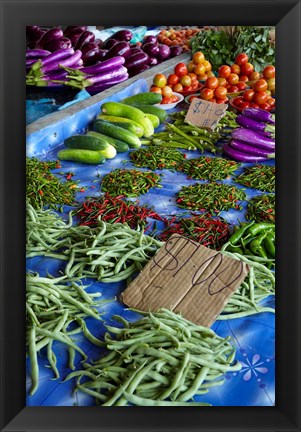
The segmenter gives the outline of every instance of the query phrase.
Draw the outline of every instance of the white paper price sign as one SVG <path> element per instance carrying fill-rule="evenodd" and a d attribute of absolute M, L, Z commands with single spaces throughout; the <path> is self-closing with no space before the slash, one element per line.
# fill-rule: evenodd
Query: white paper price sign
<path fill-rule="evenodd" d="M 214 130 L 220 119 L 224 116 L 228 106 L 227 104 L 218 104 L 204 100 L 196 98 L 194 98 L 191 103 L 185 118 L 185 121 L 190 124 L 201 128 L 205 128 L 210 130 Z"/>

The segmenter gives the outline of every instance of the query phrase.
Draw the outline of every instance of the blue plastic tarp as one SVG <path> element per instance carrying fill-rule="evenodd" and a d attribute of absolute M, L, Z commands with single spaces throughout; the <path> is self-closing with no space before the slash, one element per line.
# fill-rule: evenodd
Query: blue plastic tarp
<path fill-rule="evenodd" d="M 243 364 L 240 372 L 226 374 L 225 385 L 211 388 L 208 394 L 195 397 L 195 400 L 207 402 L 215 406 L 273 406 L 275 402 L 275 318 L 273 313 L 263 313 L 244 318 L 215 322 L 211 328 L 224 338 L 230 335 L 237 349 L 236 358 Z M 53 380 L 53 371 L 47 367 L 47 354 L 42 350 L 39 358 L 40 370 L 39 387 L 34 396 L 27 396 L 27 406 L 88 406 L 96 404 L 93 398 L 80 392 L 73 392 L 75 381 L 61 382 L 69 372 L 66 350 L 58 341 L 52 345 L 58 358 L 58 368 L 62 379 Z M 100 111 L 101 101 L 72 116 L 27 137 L 27 156 L 33 156 L 43 159 L 56 159 L 57 151 L 61 148 L 64 139 L 76 133 L 84 133 L 91 122 Z M 76 199 L 81 202 L 88 196 L 98 196 L 101 192 L 100 183 L 104 175 L 117 168 L 134 168 L 127 153 L 121 153 L 115 158 L 99 166 L 84 165 L 71 162 L 63 162 L 62 167 L 53 172 L 74 172 L 73 180 L 80 180 L 80 185 L 86 188 L 85 192 L 77 192 Z M 162 174 L 162 188 L 153 188 L 146 194 L 138 198 L 141 205 L 151 205 L 161 215 L 175 215 L 184 211 L 176 205 L 175 194 L 182 186 L 192 184 L 197 181 L 187 179 L 186 174 L 157 169 L 156 173 Z M 103 317 L 106 323 L 119 325 L 111 319 L 112 315 L 121 315 L 132 322 L 140 316 L 129 310 L 119 301 L 120 294 L 125 288 L 125 282 L 105 284 L 94 280 L 87 280 L 91 285 L 87 292 L 102 292 L 102 299 L 116 299 L 99 309 L 106 313 Z M 36 257 L 27 260 L 27 269 L 38 272 L 41 276 L 49 273 L 53 276 L 58 276 L 65 264 L 55 259 Z M 232 210 L 219 214 L 233 226 L 245 220 L 246 207 L 249 199 L 264 193 L 257 190 L 246 188 L 234 182 L 232 177 L 223 182 L 233 184 L 246 190 L 247 200 L 243 202 L 243 211 Z M 148 90 L 146 80 L 138 79 L 135 83 L 106 100 L 120 101 L 124 97 Z M 103 349 L 94 346 L 79 334 L 75 338 L 84 351 L 88 353 L 89 360 L 95 360 L 101 357 Z M 101 338 L 106 330 L 103 324 L 89 317 L 87 321 L 88 328 L 95 336 Z M 187 157 L 192 158 L 202 156 L 198 151 L 186 151 Z M 275 307 L 274 297 L 269 297 L 263 305 Z M 244 163 L 234 174 L 239 174 L 245 167 L 254 165 Z M 27 367 L 27 391 L 30 387 L 29 364 Z M 65 207 L 62 217 L 66 218 L 71 207 Z M 76 359 L 76 367 L 80 368 L 80 355 Z M 208 157 L 214 155 L 205 153 Z M 267 164 L 274 164 L 272 160 Z"/>

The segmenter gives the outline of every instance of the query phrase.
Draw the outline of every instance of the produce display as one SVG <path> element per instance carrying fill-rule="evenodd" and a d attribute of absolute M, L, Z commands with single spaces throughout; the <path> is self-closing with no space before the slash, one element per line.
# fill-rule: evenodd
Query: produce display
<path fill-rule="evenodd" d="M 269 39 L 270 27 L 179 27 L 160 28 L 136 41 L 130 28 L 117 29 L 102 41 L 86 26 L 52 27 L 27 26 L 26 83 L 31 86 L 60 88 L 66 86 L 98 93 L 114 85 L 117 89 L 77 111 L 61 125 L 31 134 L 28 138 L 26 165 L 26 307 L 27 405 L 134 406 L 190 406 L 273 405 L 274 392 L 275 236 L 275 67 L 273 43 Z M 213 278 L 227 284 L 227 274 L 219 270 L 220 262 L 230 260 L 246 269 L 244 281 L 238 283 L 231 295 L 213 289 L 208 281 L 212 263 L 184 255 L 170 237 L 185 237 L 189 245 L 213 257 Z M 217 301 L 224 299 L 209 329 L 189 320 L 187 314 L 198 307 L 193 303 L 178 313 L 176 289 L 184 297 L 197 287 Z M 127 305 L 123 292 L 145 268 L 153 265 L 157 272 L 149 286 L 139 286 L 138 294 L 146 305 L 152 296 L 159 303 L 155 312 L 142 312 Z M 162 269 L 173 271 L 186 260 L 198 267 L 189 287 L 189 271 L 181 283 L 175 278 L 173 303 L 163 306 L 165 282 L 160 273 Z M 194 97 L 209 101 L 208 108 L 220 111 L 220 102 L 227 106 L 211 129 L 187 115 Z M 183 52 L 191 57 L 187 62 L 167 61 Z M 144 74 L 149 68 L 162 63 L 162 73 Z M 127 87 L 117 85 L 138 73 L 137 80 Z M 167 269 L 156 257 L 162 250 L 166 250 Z"/>

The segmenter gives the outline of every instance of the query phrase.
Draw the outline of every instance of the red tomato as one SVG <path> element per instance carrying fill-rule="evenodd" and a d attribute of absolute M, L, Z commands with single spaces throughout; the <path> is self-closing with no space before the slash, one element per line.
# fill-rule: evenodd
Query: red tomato
<path fill-rule="evenodd" d="M 224 98 L 222 98 L 216 99 L 216 103 L 219 104 L 224 104 L 228 103 L 229 99 L 226 97 Z"/>
<path fill-rule="evenodd" d="M 254 98 L 255 93 L 253 89 L 247 89 L 249 90 L 245 90 L 243 94 L 243 98 L 244 100 L 249 102 L 253 101 L 253 96 Z"/>
<path fill-rule="evenodd" d="M 193 61 L 190 61 L 187 65 L 188 72 L 194 72 L 195 64 Z"/>
<path fill-rule="evenodd" d="M 150 89 L 150 92 L 159 93 L 157 94 L 162 94 L 162 89 L 158 87 L 154 86 L 153 85 Z"/>
<path fill-rule="evenodd" d="M 226 65 L 223 65 L 219 67 L 218 72 L 218 76 L 220 77 L 227 78 L 229 77 L 231 73 L 231 69 L 230 67 Z"/>
<path fill-rule="evenodd" d="M 168 104 L 172 103 L 171 98 L 167 96 L 166 96 L 162 98 L 161 104 Z"/>
<path fill-rule="evenodd" d="M 208 76 L 207 74 L 201 74 L 199 75 L 198 76 L 198 80 L 201 81 L 207 81 L 205 80 L 209 77 Z"/>
<path fill-rule="evenodd" d="M 188 72 L 187 67 L 185 63 L 179 63 L 175 66 L 174 71 L 177 76 L 182 77 L 188 74 Z"/>
<path fill-rule="evenodd" d="M 238 91 L 242 91 L 246 89 L 246 83 L 241 81 L 239 81 L 236 85 L 236 86 L 238 90 Z"/>
<path fill-rule="evenodd" d="M 266 103 L 267 103 L 272 107 L 276 106 L 275 105 L 275 98 L 269 97 L 271 98 L 268 98 Z"/>
<path fill-rule="evenodd" d="M 233 99 L 233 101 L 234 105 L 238 107 L 240 107 L 241 104 L 245 102 L 245 101 L 242 96 L 239 96 Z"/>
<path fill-rule="evenodd" d="M 249 79 L 251 81 L 255 81 L 259 79 L 260 77 L 260 73 L 256 71 L 254 71 L 250 74 Z"/>
<path fill-rule="evenodd" d="M 208 88 L 203 88 L 200 93 L 200 95 L 201 99 L 205 100 L 209 100 L 213 98 L 213 90 Z"/>
<path fill-rule="evenodd" d="M 205 67 L 205 73 L 206 73 L 212 70 L 212 66 L 210 62 L 206 60 L 205 61 L 204 59 L 203 64 Z"/>
<path fill-rule="evenodd" d="M 234 93 L 238 92 L 238 87 L 236 86 L 231 86 L 227 89 L 228 93 Z"/>
<path fill-rule="evenodd" d="M 198 98 L 200 97 L 194 95 L 192 96 L 190 96 L 188 100 L 190 103 L 191 103 L 193 99 Z"/>
<path fill-rule="evenodd" d="M 265 79 L 260 79 L 254 83 L 254 87 L 253 88 L 255 92 L 265 92 L 268 88 L 268 84 Z"/>
<path fill-rule="evenodd" d="M 197 90 L 199 86 L 199 82 L 197 81 L 192 81 L 191 85 L 191 89 L 193 90 Z"/>
<path fill-rule="evenodd" d="M 191 73 L 188 73 L 188 77 L 189 75 L 192 81 L 197 81 L 198 80 L 197 76 L 198 75 L 193 72 L 189 72 Z"/>
<path fill-rule="evenodd" d="M 275 67 L 270 65 L 271 66 L 266 66 L 263 70 L 263 77 L 267 79 L 271 78 L 275 78 Z"/>
<path fill-rule="evenodd" d="M 222 86 L 218 86 L 215 90 L 214 92 L 214 96 L 218 99 L 223 99 L 225 98 L 227 94 L 227 90 L 226 88 Z"/>
<path fill-rule="evenodd" d="M 213 102 L 215 103 L 216 101 L 216 99 L 214 98 L 212 98 L 208 101 Z"/>
<path fill-rule="evenodd" d="M 249 80 L 248 76 L 244 75 L 240 75 L 239 77 L 239 81 L 247 82 Z"/>
<path fill-rule="evenodd" d="M 254 96 L 252 101 L 260 106 L 261 105 L 267 102 L 268 96 L 265 92 L 256 92 Z"/>
<path fill-rule="evenodd" d="M 248 62 L 248 57 L 245 53 L 241 53 L 236 56 L 235 61 L 236 64 L 241 66 L 242 65 Z"/>
<path fill-rule="evenodd" d="M 172 87 L 172 90 L 175 92 L 182 92 L 183 90 L 183 86 L 179 83 L 178 83 L 176 84 Z"/>
<path fill-rule="evenodd" d="M 250 103 L 250 107 L 255 108 L 259 108 L 259 105 L 258 105 L 254 103 Z"/>
<path fill-rule="evenodd" d="M 239 81 L 239 76 L 237 74 L 233 73 L 231 73 L 227 79 L 229 84 L 233 86 L 234 85 L 238 83 Z"/>
<path fill-rule="evenodd" d="M 231 73 L 233 73 L 239 75 L 240 73 L 240 66 L 237 64 L 233 64 L 231 67 Z"/>
<path fill-rule="evenodd" d="M 243 110 L 244 109 L 249 107 L 250 106 L 250 102 L 245 101 L 240 104 L 239 108 Z"/>
<path fill-rule="evenodd" d="M 192 91 L 192 87 L 190 85 L 188 86 L 183 86 L 183 92 L 191 92 Z"/>
<path fill-rule="evenodd" d="M 267 103 L 262 103 L 264 104 L 260 104 L 259 107 L 260 108 L 264 110 L 268 110 L 268 112 L 271 108 L 271 106 Z"/>
<path fill-rule="evenodd" d="M 172 86 L 178 83 L 179 81 L 179 77 L 175 74 L 170 74 L 167 79 L 167 84 L 172 85 Z"/>
<path fill-rule="evenodd" d="M 254 70 L 254 66 L 250 63 L 245 63 L 241 65 L 241 74 L 245 75 L 249 77 L 250 75 Z"/>
<path fill-rule="evenodd" d="M 220 86 L 226 87 L 227 83 L 227 82 L 226 78 L 220 77 L 218 77 L 219 85 Z"/>
<path fill-rule="evenodd" d="M 179 98 L 177 97 L 179 96 L 177 96 L 173 94 L 173 95 L 170 96 L 170 99 L 172 103 L 173 103 L 177 102 Z"/>
<path fill-rule="evenodd" d="M 218 87 L 219 83 L 217 78 L 215 77 L 211 77 L 207 78 L 207 79 L 205 83 L 205 87 L 212 89 L 216 89 Z"/>
<path fill-rule="evenodd" d="M 183 89 L 186 86 L 190 86 L 191 84 L 191 79 L 189 75 L 185 75 L 181 77 L 180 80 L 181 85 L 182 83 Z"/>

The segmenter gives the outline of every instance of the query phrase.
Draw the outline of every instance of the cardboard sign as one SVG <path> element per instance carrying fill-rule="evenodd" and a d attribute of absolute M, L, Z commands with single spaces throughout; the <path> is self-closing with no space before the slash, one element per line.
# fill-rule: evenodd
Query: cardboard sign
<path fill-rule="evenodd" d="M 174 234 L 160 249 L 136 278 L 121 295 L 122 301 L 128 306 L 138 310 L 155 312 L 162 307 L 169 309 L 177 313 L 181 313 L 183 317 L 203 326 L 210 327 L 224 308 L 230 296 L 241 284 L 247 275 L 249 270 L 248 266 L 241 261 L 230 258 L 217 251 L 212 250 L 182 236 Z"/>
<path fill-rule="evenodd" d="M 225 114 L 228 104 L 219 104 L 196 98 L 192 100 L 185 118 L 185 121 L 188 123 L 201 128 L 205 128 L 210 130 L 214 130 L 219 121 Z"/>

